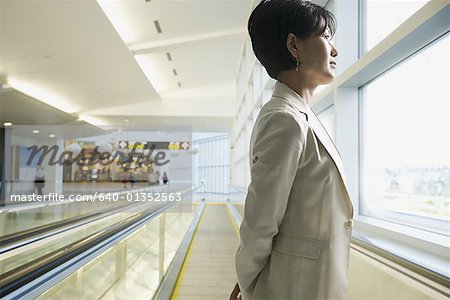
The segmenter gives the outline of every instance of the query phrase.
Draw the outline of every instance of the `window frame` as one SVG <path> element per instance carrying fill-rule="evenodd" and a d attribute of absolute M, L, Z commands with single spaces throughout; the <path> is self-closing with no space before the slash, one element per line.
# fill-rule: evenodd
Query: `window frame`
<path fill-rule="evenodd" d="M 362 29 L 364 25 L 362 12 L 363 0 L 343 1 L 335 1 L 334 6 L 341 30 L 337 32 L 337 47 L 341 57 L 339 61 L 336 80 L 318 93 L 313 100 L 313 110 L 320 111 L 329 106 L 327 98 L 331 96 L 335 114 L 335 121 L 336 143 L 339 148 L 345 166 L 349 191 L 355 210 L 353 234 L 353 240 L 364 243 L 368 246 L 386 250 L 398 259 L 410 264 L 411 268 L 423 270 L 424 275 L 433 280 L 442 282 L 442 278 L 449 278 L 450 273 L 443 272 L 436 262 L 448 261 L 449 245 L 449 238 L 442 235 L 360 214 L 361 186 L 361 165 L 362 161 L 361 152 L 361 103 L 364 99 L 363 87 L 376 79 L 437 39 L 448 33 L 449 29 L 447 22 L 450 11 L 450 5 L 437 1 L 431 1 L 426 4 L 381 41 L 367 52 L 362 53 Z M 344 41 L 342 48 L 338 47 L 340 41 Z"/>
<path fill-rule="evenodd" d="M 406 215 L 394 212 L 386 213 L 392 216 L 390 220 L 382 217 L 375 214 L 371 215 L 361 213 L 362 209 L 359 208 L 358 215 L 378 220 L 390 222 L 390 223 L 405 226 L 409 228 L 421 229 L 416 234 L 420 234 L 423 232 L 429 232 L 434 233 L 437 235 L 445 235 L 444 233 L 440 233 L 436 231 L 444 232 L 447 227 L 447 224 L 439 224 L 445 222 L 438 220 L 432 220 L 435 230 L 434 232 L 423 228 L 427 221 L 427 217 L 419 216 Z M 426 51 L 426 47 L 430 46 L 442 38 L 447 38 L 450 34 L 450 33 L 445 33 L 410 55 L 391 68 L 390 68 L 372 80 L 360 87 L 359 88 L 359 112 L 360 128 L 359 139 L 360 143 L 359 150 L 360 163 L 359 168 L 360 180 L 358 189 L 362 191 L 363 178 L 364 176 L 362 171 L 364 162 L 363 151 L 364 143 L 363 124 L 364 114 L 365 88 L 373 82 L 382 77 L 386 73 L 395 68 L 408 60 L 408 58 L 421 52 Z M 359 196 L 359 202 L 364 201 L 362 194 L 360 191 Z M 437 237 L 433 238 L 429 237 L 430 241 L 440 240 Z M 449 237 L 450 233 L 446 235 Z"/>

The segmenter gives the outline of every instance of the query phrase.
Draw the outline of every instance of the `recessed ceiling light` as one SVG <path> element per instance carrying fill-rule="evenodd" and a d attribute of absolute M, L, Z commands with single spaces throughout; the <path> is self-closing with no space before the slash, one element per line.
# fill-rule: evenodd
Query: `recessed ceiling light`
<path fill-rule="evenodd" d="M 49 138 L 55 138 L 55 134 L 49 134 Z"/>
<path fill-rule="evenodd" d="M 158 33 L 158 34 L 162 33 L 162 30 L 160 24 L 158 20 L 155 20 L 154 23 L 156 29 Z"/>
<path fill-rule="evenodd" d="M 12 126 L 12 122 L 5 122 L 3 125 L 6 127 Z"/>
<path fill-rule="evenodd" d="M 33 131 L 32 129 L 32 133 L 37 134 L 39 133 L 39 130 L 38 129 L 34 129 Z"/>

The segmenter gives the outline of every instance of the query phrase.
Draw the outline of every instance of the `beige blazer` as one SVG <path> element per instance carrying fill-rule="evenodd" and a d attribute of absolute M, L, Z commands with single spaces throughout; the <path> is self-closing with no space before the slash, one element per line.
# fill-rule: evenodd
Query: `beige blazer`
<path fill-rule="evenodd" d="M 240 245 L 236 254 L 236 269 L 243 300 L 254 299 L 346 299 L 350 236 L 353 223 L 353 208 L 346 185 L 343 165 L 339 154 L 333 142 L 316 116 L 297 93 L 281 82 L 277 82 L 272 98 L 262 108 L 257 118 L 251 135 L 250 152 L 251 181 L 245 203 L 245 213 L 240 229 Z"/>

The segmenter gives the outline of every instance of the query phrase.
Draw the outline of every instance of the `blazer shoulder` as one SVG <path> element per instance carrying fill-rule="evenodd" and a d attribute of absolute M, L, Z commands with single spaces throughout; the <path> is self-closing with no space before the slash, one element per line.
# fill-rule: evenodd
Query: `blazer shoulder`
<path fill-rule="evenodd" d="M 258 118 L 260 122 L 265 123 L 269 119 L 273 119 L 277 116 L 282 116 L 289 117 L 295 120 L 298 124 L 301 130 L 302 131 L 306 131 L 308 127 L 307 119 L 307 115 L 296 108 L 294 104 L 282 98 L 276 97 L 272 97 L 261 109 L 260 114 L 259 112 Z"/>

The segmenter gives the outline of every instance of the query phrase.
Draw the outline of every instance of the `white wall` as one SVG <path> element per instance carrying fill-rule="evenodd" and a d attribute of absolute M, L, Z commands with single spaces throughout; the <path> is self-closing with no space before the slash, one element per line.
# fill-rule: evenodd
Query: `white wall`
<path fill-rule="evenodd" d="M 230 138 L 228 134 L 223 135 L 194 140 L 194 147 L 198 147 L 199 151 L 195 155 L 194 170 L 195 170 L 194 179 L 195 185 L 200 186 L 200 192 L 215 193 L 227 193 L 230 180 Z"/>

